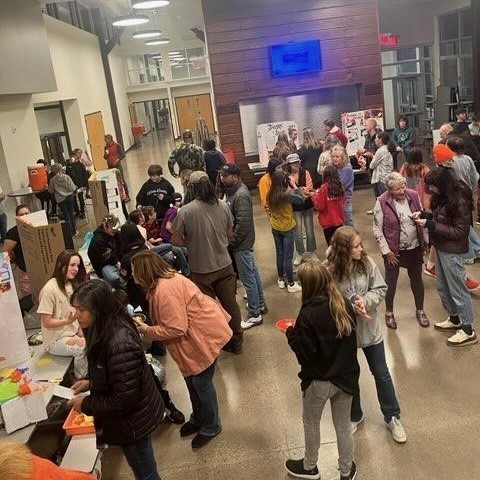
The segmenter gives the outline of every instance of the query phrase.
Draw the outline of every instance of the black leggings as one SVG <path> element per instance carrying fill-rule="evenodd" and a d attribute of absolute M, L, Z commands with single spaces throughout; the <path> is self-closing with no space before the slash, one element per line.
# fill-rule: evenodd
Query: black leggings
<path fill-rule="evenodd" d="M 384 256 L 385 274 L 385 279 L 388 289 L 385 300 L 386 307 L 386 311 L 393 311 L 393 307 L 400 267 L 406 268 L 410 281 L 410 285 L 415 301 L 415 306 L 417 310 L 423 310 L 424 302 L 424 287 L 422 275 L 423 262 L 421 246 L 410 250 L 401 250 L 398 259 L 400 264 L 396 266 L 389 265 Z"/>

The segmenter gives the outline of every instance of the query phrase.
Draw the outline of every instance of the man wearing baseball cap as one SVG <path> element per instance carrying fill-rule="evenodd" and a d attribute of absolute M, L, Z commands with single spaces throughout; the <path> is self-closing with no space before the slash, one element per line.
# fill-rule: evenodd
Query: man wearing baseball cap
<path fill-rule="evenodd" d="M 239 167 L 234 164 L 224 165 L 219 171 L 220 180 L 224 190 L 225 199 L 234 218 L 233 235 L 230 239 L 229 248 L 236 262 L 239 277 L 246 291 L 248 304 L 248 318 L 241 321 L 242 328 L 247 329 L 259 325 L 263 322 L 262 314 L 266 314 L 268 310 L 266 305 L 261 281 L 255 260 L 253 249 L 255 238 L 255 230 L 253 216 L 252 200 L 248 189 L 241 180 L 241 173 Z"/>

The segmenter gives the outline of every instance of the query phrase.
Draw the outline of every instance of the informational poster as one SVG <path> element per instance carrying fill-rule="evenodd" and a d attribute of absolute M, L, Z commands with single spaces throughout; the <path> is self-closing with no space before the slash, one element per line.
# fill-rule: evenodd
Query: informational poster
<path fill-rule="evenodd" d="M 293 128 L 297 129 L 297 124 L 293 121 L 279 121 L 281 122 L 270 123 L 257 125 L 257 136 L 259 157 L 259 161 L 263 166 L 267 166 L 269 159 L 269 157 L 275 147 L 279 134 L 281 131 L 288 133 L 289 128 Z"/>
<path fill-rule="evenodd" d="M 120 224 L 122 224 L 126 221 L 122 207 L 120 193 L 120 189 L 117 178 L 116 169 L 110 169 L 94 172 L 90 178 L 90 187 L 95 182 L 105 182 L 105 187 L 99 185 L 94 187 L 95 191 L 95 199 L 92 198 L 95 216 L 98 224 L 97 216 L 101 215 L 96 213 L 105 211 L 105 206 L 108 210 L 108 213 L 114 214 L 120 220 Z M 100 216 L 103 218 L 104 214 Z"/>
<path fill-rule="evenodd" d="M 18 300 L 11 264 L 7 253 L 0 253 L 0 330 L 2 333 L 0 336 L 0 371 L 7 367 L 27 361 L 30 357 L 23 320 Z"/>
<path fill-rule="evenodd" d="M 366 130 L 366 123 L 369 118 L 373 118 L 377 121 L 377 129 L 384 130 L 384 124 L 383 109 L 370 109 L 360 111 L 344 113 L 342 115 L 342 129 L 348 140 L 346 149 L 349 156 L 355 156 L 356 152 L 364 147 L 365 140 L 364 137 Z"/>
<path fill-rule="evenodd" d="M 51 278 L 54 268 L 57 256 L 67 248 L 72 248 L 71 241 L 65 223 L 58 223 L 48 224 L 45 214 L 42 222 L 42 214 L 46 213 L 44 211 L 20 217 L 17 217 L 17 225 L 30 283 L 32 294 L 36 300 L 40 291 L 46 282 Z"/>

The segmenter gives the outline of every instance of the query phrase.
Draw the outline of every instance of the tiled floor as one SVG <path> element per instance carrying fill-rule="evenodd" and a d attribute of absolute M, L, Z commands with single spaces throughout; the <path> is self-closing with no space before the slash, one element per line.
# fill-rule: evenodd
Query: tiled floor
<path fill-rule="evenodd" d="M 459 480 L 480 478 L 479 434 L 480 430 L 479 400 L 480 394 L 480 345 L 453 350 L 445 345 L 446 336 L 432 329 L 420 329 L 415 320 L 413 298 L 410 292 L 406 273 L 402 272 L 397 293 L 395 310 L 399 327 L 397 331 L 384 330 L 388 362 L 402 410 L 402 417 L 409 439 L 405 445 L 396 444 L 384 426 L 372 377 L 360 351 L 359 358 L 362 369 L 361 384 L 365 421 L 355 434 L 355 457 L 359 468 L 358 479 L 367 480 L 382 479 L 401 480 L 422 479 Z M 153 436 L 158 467 L 164 480 L 184 480 L 188 479 L 283 480 L 287 478 L 283 468 L 283 461 L 290 456 L 302 457 L 304 444 L 301 417 L 301 394 L 297 377 L 298 367 L 283 335 L 273 325 L 279 317 L 295 316 L 299 308 L 301 294 L 290 294 L 276 287 L 273 241 L 266 217 L 255 200 L 255 219 L 257 239 L 255 250 L 270 311 L 265 317 L 264 325 L 245 331 L 244 353 L 239 356 L 221 354 L 215 378 L 220 404 L 223 433 L 200 451 L 192 451 L 189 440 L 179 438 L 178 426 L 163 424 Z M 131 192 L 136 193 L 145 179 L 148 165 L 154 162 L 163 165 L 167 178 L 171 180 L 166 163 L 172 143 L 145 138 L 142 147 L 128 152 L 126 165 Z M 373 196 L 369 188 L 354 192 L 354 218 L 367 250 L 383 270 L 381 259 L 375 246 L 371 229 L 372 218 L 364 214 L 372 206 Z M 328 408 L 322 423 L 322 445 L 320 452 L 319 467 L 324 480 L 338 479 L 335 437 Z M 175 363 L 166 356 L 168 387 L 177 406 L 189 415 L 190 410 L 187 389 Z M 104 457 L 104 480 L 134 479 L 120 451 L 112 447 Z M 445 318 L 433 279 L 425 277 L 427 313 L 434 322 Z M 323 257 L 325 246 L 323 235 L 317 225 L 318 255 Z M 480 277 L 478 266 L 468 267 L 474 276 Z M 240 294 L 238 300 L 245 314 L 245 302 Z"/>

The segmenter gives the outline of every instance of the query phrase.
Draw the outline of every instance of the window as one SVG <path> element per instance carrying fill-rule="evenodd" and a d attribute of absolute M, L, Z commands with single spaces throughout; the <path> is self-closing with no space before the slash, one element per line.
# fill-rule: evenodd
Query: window
<path fill-rule="evenodd" d="M 440 79 L 442 85 L 449 86 L 458 89 L 460 97 L 459 101 L 468 101 L 473 99 L 472 50 L 472 27 L 471 8 L 466 8 L 439 17 Z"/>

